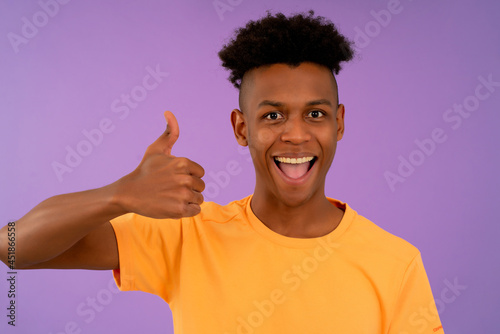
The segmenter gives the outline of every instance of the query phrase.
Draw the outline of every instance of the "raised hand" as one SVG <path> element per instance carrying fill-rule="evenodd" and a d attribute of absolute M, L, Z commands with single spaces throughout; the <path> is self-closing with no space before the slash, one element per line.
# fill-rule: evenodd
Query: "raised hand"
<path fill-rule="evenodd" d="M 142 160 L 138 167 L 131 173 L 117 181 L 117 196 L 118 202 L 126 212 L 132 212 L 154 218 L 177 218 L 194 216 L 201 211 L 200 205 L 204 202 L 202 193 L 205 187 L 203 180 L 204 170 L 200 165 L 184 157 L 176 157 L 171 154 L 172 148 L 179 136 L 179 128 L 176 118 L 170 111 L 166 111 L 164 115 L 167 123 L 167 127 L 164 133 L 148 147 Z"/>

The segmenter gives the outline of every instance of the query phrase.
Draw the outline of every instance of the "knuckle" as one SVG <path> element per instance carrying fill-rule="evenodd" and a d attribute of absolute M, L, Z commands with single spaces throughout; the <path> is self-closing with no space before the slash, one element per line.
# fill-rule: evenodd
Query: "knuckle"
<path fill-rule="evenodd" d="M 189 161 L 190 160 L 184 157 L 180 157 L 178 158 L 177 159 L 177 166 L 180 168 L 186 168 L 188 165 Z"/>
<path fill-rule="evenodd" d="M 201 211 L 201 207 L 199 205 L 195 204 L 190 204 L 188 207 L 187 211 L 187 215 L 190 216 L 194 216 L 200 213 Z"/>
<path fill-rule="evenodd" d="M 176 216 L 177 219 L 185 216 L 185 203 L 182 201 L 181 201 L 177 204 L 175 212 Z"/>
<path fill-rule="evenodd" d="M 187 188 L 182 188 L 184 189 L 181 189 L 179 194 L 182 200 L 183 204 L 189 202 L 192 198 L 192 192 L 191 190 Z"/>
<path fill-rule="evenodd" d="M 178 181 L 180 185 L 181 186 L 187 188 L 191 187 L 193 182 L 192 177 L 188 175 L 183 174 L 178 176 Z"/>
<path fill-rule="evenodd" d="M 170 210 L 169 210 L 165 212 L 165 216 L 169 219 L 177 219 L 182 218 L 181 212 L 179 211 L 177 207 L 173 206 L 175 207 L 171 207 Z"/>
<path fill-rule="evenodd" d="M 193 215 L 196 215 L 200 213 L 201 211 L 201 207 L 198 205 L 194 207 L 193 210 Z"/>

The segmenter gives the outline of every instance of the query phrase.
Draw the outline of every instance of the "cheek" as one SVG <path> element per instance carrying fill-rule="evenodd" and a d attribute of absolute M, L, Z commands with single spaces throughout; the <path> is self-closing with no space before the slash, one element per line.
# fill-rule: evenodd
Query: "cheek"
<path fill-rule="evenodd" d="M 335 142 L 337 141 L 333 142 L 331 146 L 331 151 L 332 159 L 333 161 L 333 157 L 335 156 L 337 146 L 337 142 Z"/>
<path fill-rule="evenodd" d="M 274 141 L 276 135 L 271 129 L 263 128 L 256 131 L 250 131 L 250 135 L 249 137 L 248 144 L 249 150 L 254 161 L 259 161 L 263 158 L 261 157 L 266 154 L 268 150 L 272 145 Z"/>
<path fill-rule="evenodd" d="M 255 131 L 252 131 L 249 140 L 250 138 L 250 144 L 257 149 L 260 148 L 268 148 L 266 147 L 273 143 L 275 136 L 275 134 L 271 129 L 267 128 L 262 128 Z"/>
<path fill-rule="evenodd" d="M 257 132 L 257 141 L 262 144 L 265 145 L 273 142 L 275 136 L 272 130 L 264 128 Z"/>
<path fill-rule="evenodd" d="M 321 134 L 321 136 L 317 136 L 317 138 L 327 159 L 330 158 L 330 160 L 334 156 L 337 146 L 337 135 L 335 132 L 323 131 L 325 132 L 319 131 L 317 132 Z"/>

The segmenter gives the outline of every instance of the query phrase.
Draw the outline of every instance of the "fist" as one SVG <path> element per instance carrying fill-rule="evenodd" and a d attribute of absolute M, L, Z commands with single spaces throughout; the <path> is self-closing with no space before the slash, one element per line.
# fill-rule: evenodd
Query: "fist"
<path fill-rule="evenodd" d="M 172 148 L 179 136 L 179 128 L 176 118 L 170 111 L 166 111 L 164 115 L 167 123 L 166 131 L 148 147 L 140 164 L 134 171 L 120 180 L 119 201 L 126 212 L 132 212 L 154 218 L 177 218 L 194 216 L 200 212 L 204 197 L 201 193 L 205 187 L 203 180 L 204 170 L 200 165 L 184 157 L 176 157 L 171 154 Z"/>

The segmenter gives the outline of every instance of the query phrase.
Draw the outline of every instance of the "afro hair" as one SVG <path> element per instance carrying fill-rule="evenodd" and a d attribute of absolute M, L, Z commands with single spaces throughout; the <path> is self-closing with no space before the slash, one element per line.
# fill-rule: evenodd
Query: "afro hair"
<path fill-rule="evenodd" d="M 235 37 L 219 51 L 218 55 L 222 62 L 222 66 L 231 71 L 229 80 L 236 88 L 240 89 L 243 76 L 247 71 L 261 66 L 282 63 L 295 67 L 306 61 L 325 66 L 336 74 L 341 70 L 340 62 L 352 60 L 354 53 L 352 42 L 341 35 L 333 23 L 321 16 L 314 17 L 314 10 L 309 10 L 309 15 L 297 14 L 288 18 L 282 13 L 278 13 L 274 16 L 268 11 L 266 16 L 257 21 L 249 21 L 246 26 L 235 30 Z"/>

